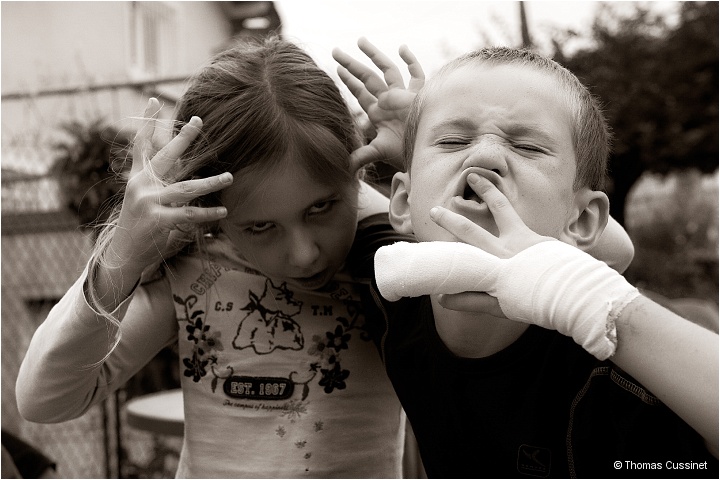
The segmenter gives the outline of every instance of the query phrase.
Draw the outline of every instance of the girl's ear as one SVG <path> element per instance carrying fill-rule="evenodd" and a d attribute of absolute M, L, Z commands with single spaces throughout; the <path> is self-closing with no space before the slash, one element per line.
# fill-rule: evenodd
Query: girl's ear
<path fill-rule="evenodd" d="M 581 188 L 575 195 L 574 204 L 575 206 L 574 215 L 569 221 L 561 235 L 561 240 L 574 245 L 584 251 L 588 250 L 596 244 L 600 238 L 607 224 L 609 216 L 609 200 L 605 193 L 587 188 Z"/>
<path fill-rule="evenodd" d="M 399 233 L 408 234 L 412 234 L 413 232 L 410 214 L 410 202 L 409 198 L 410 184 L 409 172 L 398 172 L 393 176 L 391 184 L 391 189 L 389 213 L 390 222 L 393 228 Z"/>

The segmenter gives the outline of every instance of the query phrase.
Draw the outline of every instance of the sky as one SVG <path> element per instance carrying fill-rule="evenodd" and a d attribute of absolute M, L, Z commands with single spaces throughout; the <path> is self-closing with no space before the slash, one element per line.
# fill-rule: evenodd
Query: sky
<path fill-rule="evenodd" d="M 332 48 L 338 47 L 357 58 L 371 64 L 356 47 L 358 37 L 364 36 L 400 65 L 405 66 L 397 54 L 399 46 L 406 43 L 419 60 L 426 74 L 430 75 L 449 60 L 478 46 L 491 44 L 520 45 L 519 1 L 438 0 L 281 0 L 274 2 L 283 22 L 283 34 L 302 45 L 321 66 L 337 80 L 336 65 L 331 56 Z M 524 2 L 532 36 L 542 53 L 549 54 L 550 31 L 570 27 L 587 32 L 600 2 L 594 1 L 549 1 L 531 0 Z M 678 2 L 642 2 L 651 4 L 654 8 L 671 11 Z M 619 9 L 636 2 L 614 2 Z M 410 76 L 403 70 L 406 80 Z"/>

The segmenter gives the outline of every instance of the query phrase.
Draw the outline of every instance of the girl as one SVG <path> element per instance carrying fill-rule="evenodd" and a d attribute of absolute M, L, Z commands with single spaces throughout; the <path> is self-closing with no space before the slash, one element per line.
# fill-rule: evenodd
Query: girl
<path fill-rule="evenodd" d="M 192 82 L 177 106 L 176 120 L 185 126 L 148 162 L 159 104 L 152 98 L 144 114 L 148 120 L 135 138 L 134 163 L 121 206 L 101 237 L 87 269 L 37 330 L 21 368 L 16 390 L 22 416 L 36 422 L 59 422 L 77 417 L 121 386 L 165 346 L 178 344 L 185 413 L 185 433 L 177 477 L 252 477 L 400 477 L 404 428 L 400 406 L 384 371 L 360 305 L 360 293 L 369 281 L 356 278 L 344 262 L 354 243 L 361 252 L 364 234 L 375 223 L 372 213 L 387 213 L 387 200 L 361 182 L 347 159 L 360 146 L 353 119 L 335 83 L 297 45 L 275 38 L 242 44 L 218 55 Z M 162 260 L 167 243 L 177 250 L 181 239 L 182 251 L 165 261 L 152 280 L 140 283 L 142 272 Z M 179 228 L 185 235 L 170 234 Z"/>

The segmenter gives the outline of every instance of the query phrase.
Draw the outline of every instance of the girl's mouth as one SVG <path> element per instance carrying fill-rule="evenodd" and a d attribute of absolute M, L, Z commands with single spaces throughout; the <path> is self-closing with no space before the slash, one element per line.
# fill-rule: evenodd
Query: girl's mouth
<path fill-rule="evenodd" d="M 297 277 L 293 278 L 294 282 L 304 288 L 310 290 L 314 290 L 320 288 L 326 284 L 326 278 L 327 270 L 323 270 L 318 273 L 311 276 L 305 277 Z"/>

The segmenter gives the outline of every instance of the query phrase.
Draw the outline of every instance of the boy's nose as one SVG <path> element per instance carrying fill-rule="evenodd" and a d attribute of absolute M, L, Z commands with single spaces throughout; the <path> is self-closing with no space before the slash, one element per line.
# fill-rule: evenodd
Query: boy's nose
<path fill-rule="evenodd" d="M 320 252 L 318 245 L 313 236 L 304 230 L 292 232 L 289 243 L 287 247 L 288 251 L 288 261 L 291 266 L 303 269 L 311 267 L 315 263 L 319 256 Z"/>
<path fill-rule="evenodd" d="M 501 176 L 505 176 L 508 170 L 508 166 L 506 160 L 506 150 L 498 139 L 483 138 L 470 152 L 463 165 L 463 169 L 474 166 L 491 170 Z"/>

